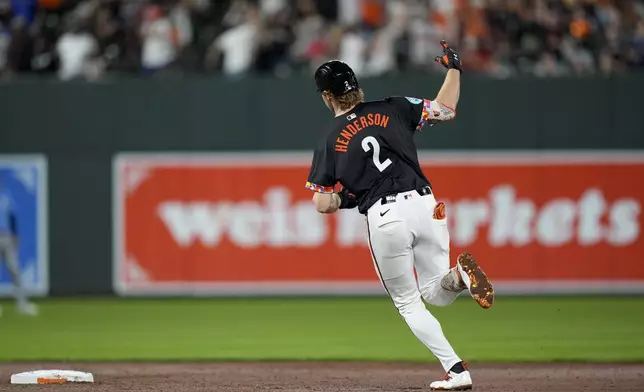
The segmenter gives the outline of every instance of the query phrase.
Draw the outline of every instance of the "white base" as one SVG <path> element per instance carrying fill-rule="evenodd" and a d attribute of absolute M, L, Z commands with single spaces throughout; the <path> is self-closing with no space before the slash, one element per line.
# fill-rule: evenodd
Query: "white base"
<path fill-rule="evenodd" d="M 68 370 L 35 370 L 37 371 L 32 371 L 14 374 L 11 377 L 11 384 L 59 384 L 72 382 L 93 383 L 95 379 L 91 373 Z"/>

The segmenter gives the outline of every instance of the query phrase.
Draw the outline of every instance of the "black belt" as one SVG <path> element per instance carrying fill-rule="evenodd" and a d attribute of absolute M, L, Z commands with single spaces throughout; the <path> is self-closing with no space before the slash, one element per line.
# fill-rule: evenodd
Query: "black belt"
<path fill-rule="evenodd" d="M 391 194 L 393 195 L 388 195 L 381 198 L 381 204 L 383 205 L 395 202 L 397 194 Z M 416 190 L 420 196 L 424 196 L 432 194 L 432 190 L 431 190 L 430 186 L 423 186 L 423 187 L 416 189 Z M 407 195 L 405 197 L 407 200 Z M 404 192 L 399 192 L 402 193 L 406 193 Z"/>

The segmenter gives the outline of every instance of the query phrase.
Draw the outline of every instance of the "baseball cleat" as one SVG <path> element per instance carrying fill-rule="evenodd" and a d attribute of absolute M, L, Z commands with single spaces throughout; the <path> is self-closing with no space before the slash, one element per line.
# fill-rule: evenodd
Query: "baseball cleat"
<path fill-rule="evenodd" d="M 471 377 L 470 372 L 466 370 L 460 373 L 448 372 L 441 380 L 435 381 L 430 384 L 430 390 L 451 391 L 460 391 L 471 390 L 473 385 Z"/>
<path fill-rule="evenodd" d="M 459 272 L 463 281 L 469 290 L 472 297 L 481 307 L 486 309 L 491 307 L 494 302 L 494 289 L 492 284 L 470 253 L 464 252 L 458 256 L 457 263 L 457 269 Z"/>

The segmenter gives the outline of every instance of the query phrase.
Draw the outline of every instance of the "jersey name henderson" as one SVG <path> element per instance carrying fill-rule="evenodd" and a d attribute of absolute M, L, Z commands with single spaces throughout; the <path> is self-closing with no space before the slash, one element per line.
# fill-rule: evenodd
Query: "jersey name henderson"
<path fill-rule="evenodd" d="M 336 152 L 347 152 L 347 148 L 351 140 L 357 133 L 370 126 L 375 126 L 383 128 L 387 128 L 390 118 L 388 115 L 377 113 L 369 113 L 369 114 L 358 117 L 354 114 L 348 116 L 349 121 L 350 120 L 355 117 L 355 120 L 344 128 L 336 140 L 335 149 Z"/>

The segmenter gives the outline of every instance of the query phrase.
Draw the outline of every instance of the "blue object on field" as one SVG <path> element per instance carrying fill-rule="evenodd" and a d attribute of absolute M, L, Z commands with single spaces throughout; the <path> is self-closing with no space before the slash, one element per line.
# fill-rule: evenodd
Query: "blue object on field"
<path fill-rule="evenodd" d="M 20 270 L 25 291 L 31 295 L 47 295 L 48 287 L 47 211 L 47 185 L 46 160 L 40 156 L 17 156 L 0 157 L 0 196 L 5 195 L 11 198 L 17 225 L 19 245 L 18 254 Z M 12 278 L 3 262 L 0 267 L 0 296 L 5 296 L 11 293 L 13 287 Z"/>

